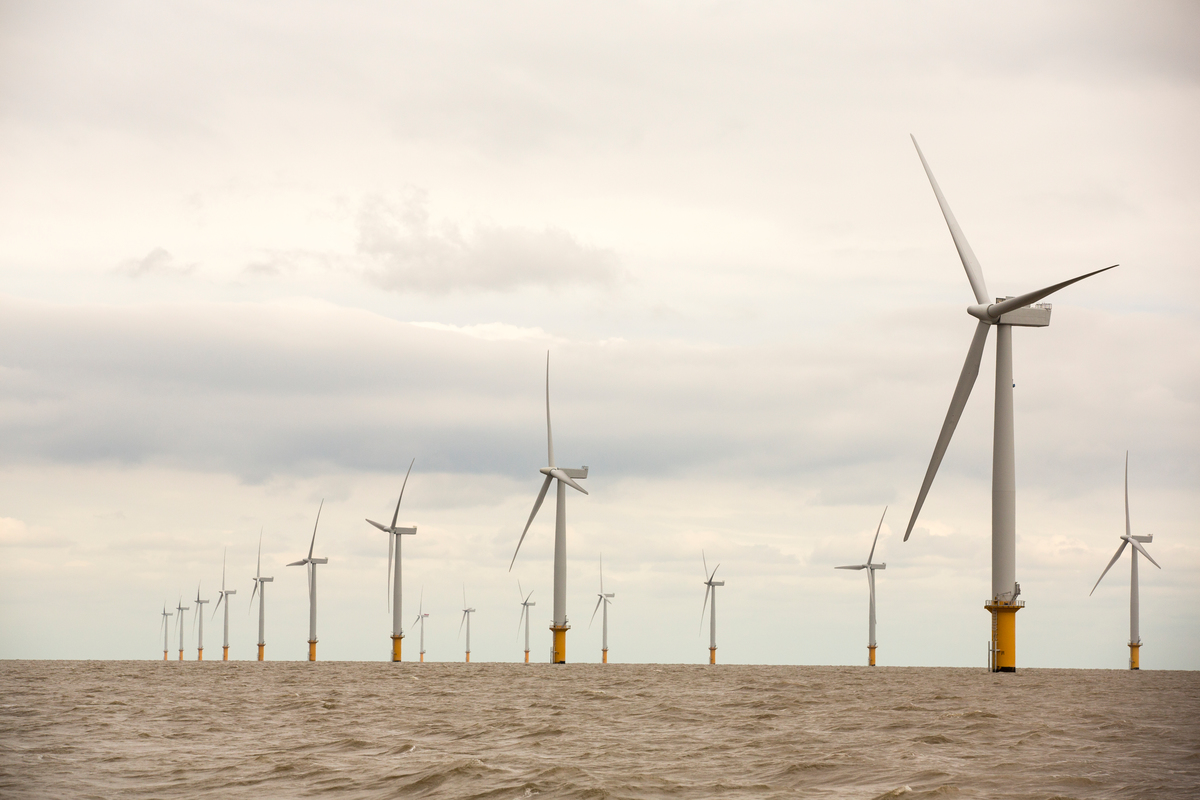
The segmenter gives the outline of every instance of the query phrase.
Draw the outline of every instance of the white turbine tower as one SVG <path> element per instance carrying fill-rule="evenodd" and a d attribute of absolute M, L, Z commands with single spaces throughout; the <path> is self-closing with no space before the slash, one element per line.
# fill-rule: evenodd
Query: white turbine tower
<path fill-rule="evenodd" d="M 259 596 L 258 633 L 258 654 L 256 659 L 260 662 L 264 660 L 265 641 L 264 637 L 265 625 L 265 582 L 273 582 L 273 577 L 261 577 L 261 549 L 262 533 L 260 529 L 260 539 L 258 549 L 258 558 L 256 568 L 255 586 L 251 598 L 251 606 L 256 592 Z"/>
<path fill-rule="evenodd" d="M 1016 513 L 1015 448 L 1013 415 L 1012 326 L 1043 327 L 1050 325 L 1050 304 L 1034 304 L 1060 289 L 1116 266 L 1104 268 L 1051 286 L 1014 297 L 990 299 L 981 267 L 960 228 L 918 146 L 917 150 L 955 244 L 977 303 L 969 306 L 966 312 L 978 320 L 971 344 L 903 539 L 909 537 L 977 377 L 988 332 L 992 326 L 997 329 L 992 489 L 992 594 L 985 607 L 992 614 L 991 665 L 993 671 L 1016 672 L 1015 613 L 1025 605 L 1016 599 L 1021 590 L 1016 580 Z"/>
<path fill-rule="evenodd" d="M 388 581 L 391 586 L 389 597 L 389 603 L 392 614 L 392 662 L 401 662 L 401 645 L 404 634 L 402 623 L 403 614 L 402 609 L 401 543 L 403 535 L 416 535 L 417 527 L 397 527 L 398 512 L 401 504 L 405 487 L 414 462 L 414 457 L 406 474 L 391 524 L 387 526 L 369 519 L 365 521 L 389 535 L 388 545 L 389 549 L 388 560 Z M 394 551 L 394 582 L 393 579 L 393 549 Z"/>
<path fill-rule="evenodd" d="M 463 617 L 460 623 L 460 635 L 462 633 L 464 622 L 466 627 L 465 654 L 465 662 L 470 663 L 470 614 L 477 610 L 467 606 L 465 591 L 465 585 L 463 593 L 464 599 Z"/>
<path fill-rule="evenodd" d="M 566 612 L 566 499 L 565 486 L 569 486 L 584 494 L 589 494 L 575 480 L 587 478 L 588 467 L 575 468 L 558 468 L 555 461 L 550 418 L 549 389 L 549 353 L 547 353 L 546 387 L 547 440 L 549 466 L 538 470 L 546 476 L 510 563 L 510 572 L 525 536 L 543 502 L 552 481 L 557 481 L 553 584 L 553 617 L 550 629 L 553 633 L 551 663 L 566 663 L 566 633 L 569 628 Z"/>
<path fill-rule="evenodd" d="M 414 621 L 414 625 L 419 623 L 420 627 L 420 662 L 424 662 L 425 649 L 424 644 L 424 628 L 425 620 L 430 614 L 423 612 L 423 589 L 417 617 Z"/>
<path fill-rule="evenodd" d="M 214 608 L 214 617 L 224 601 L 224 625 L 223 648 L 223 661 L 229 661 L 229 603 L 228 596 L 236 594 L 236 590 L 226 590 L 225 575 L 225 553 L 223 552 L 222 584 L 217 603 Z"/>
<path fill-rule="evenodd" d="M 701 626 L 703 626 L 703 619 L 705 607 L 709 605 L 709 596 L 711 591 L 710 626 L 710 664 L 716 664 L 716 587 L 725 585 L 724 581 L 717 582 L 713 579 L 720 563 L 709 573 L 707 569 L 706 558 L 702 550 L 702 556 L 706 577 L 705 583 L 706 587 L 704 602 L 702 606 Z"/>
<path fill-rule="evenodd" d="M 1133 535 L 1131 531 L 1128 494 L 1128 453 L 1127 451 L 1125 470 L 1125 535 L 1121 537 L 1122 543 L 1100 576 L 1089 595 L 1093 593 L 1103 578 L 1120 557 L 1127 546 L 1132 546 L 1131 553 L 1130 618 L 1130 637 L 1129 641 L 1130 653 L 1129 665 L 1131 670 L 1140 670 L 1139 594 L 1138 557 L 1139 552 L 1157 567 L 1161 568 L 1143 547 L 1141 543 L 1152 543 L 1153 535 Z"/>
<path fill-rule="evenodd" d="M 317 515 L 309 551 L 306 557 L 296 562 L 290 563 L 286 566 L 305 566 L 308 577 L 310 608 L 309 622 L 310 634 L 308 641 L 309 647 L 308 659 L 311 663 L 316 661 L 316 651 L 317 639 L 316 630 L 317 608 L 316 575 L 316 566 L 320 564 L 328 564 L 328 558 L 313 558 L 313 552 L 316 532 L 323 503 L 322 498 Z"/>
<path fill-rule="evenodd" d="M 203 661 L 203 618 L 202 605 L 211 601 L 200 599 L 200 585 L 198 582 L 197 595 L 195 602 L 194 621 L 194 626 L 198 625 L 198 661 Z"/>
<path fill-rule="evenodd" d="M 165 602 L 162 613 L 162 624 L 161 626 L 164 637 L 164 661 L 168 661 L 169 645 L 168 639 L 169 633 L 169 626 L 168 621 L 171 616 L 173 616 L 173 612 L 168 612 L 165 607 Z"/>
<path fill-rule="evenodd" d="M 179 661 L 184 661 L 184 625 L 183 612 L 190 609 L 182 606 L 182 600 L 181 596 L 177 608 L 178 614 L 176 621 L 179 634 Z"/>
<path fill-rule="evenodd" d="M 521 602 L 522 610 L 519 618 L 518 631 L 518 635 L 524 622 L 525 634 L 524 663 L 528 664 L 530 655 L 529 630 L 529 608 L 535 606 L 536 602 L 530 601 L 533 590 L 527 595 L 524 594 L 519 581 L 518 580 L 519 596 L 522 598 Z"/>
<path fill-rule="evenodd" d="M 869 640 L 868 647 L 869 653 L 868 666 L 875 666 L 876 642 L 875 577 L 873 571 L 887 568 L 885 563 L 873 564 L 872 560 L 882 523 L 887 510 L 886 506 L 878 526 L 866 564 L 834 567 L 835 569 L 856 570 L 867 570 L 869 589 Z"/>
<path fill-rule="evenodd" d="M 607 664 L 608 649 L 607 642 L 607 633 L 608 629 L 607 620 L 607 612 L 608 606 L 611 602 L 611 598 L 615 597 L 615 593 L 605 593 L 603 589 L 603 580 L 602 555 L 600 561 L 600 591 L 598 594 L 598 601 L 589 624 L 589 628 L 593 621 L 597 612 L 603 605 L 602 626 L 602 663 Z"/>

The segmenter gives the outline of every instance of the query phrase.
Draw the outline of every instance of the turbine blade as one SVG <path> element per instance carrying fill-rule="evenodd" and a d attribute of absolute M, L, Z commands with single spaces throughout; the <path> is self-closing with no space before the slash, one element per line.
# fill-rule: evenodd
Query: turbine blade
<path fill-rule="evenodd" d="M 526 525 L 520 538 L 509 567 L 510 573 L 517 555 L 529 528 L 543 502 L 553 477 L 547 474 L 536 500 Z"/>
<path fill-rule="evenodd" d="M 260 528 L 260 538 L 258 546 L 258 559 L 256 563 L 256 578 L 261 576 L 261 546 L 262 540 L 263 530 L 264 529 Z"/>
<path fill-rule="evenodd" d="M 849 565 L 847 566 L 836 566 L 835 569 L 854 570 L 861 570 L 866 568 L 866 565 Z"/>
<path fill-rule="evenodd" d="M 1127 540 L 1134 548 L 1148 559 L 1152 563 L 1157 567 L 1161 569 L 1161 567 L 1149 554 L 1142 546 L 1140 543 L 1131 537 L 1131 538 Z"/>
<path fill-rule="evenodd" d="M 548 453 L 548 466 L 553 469 L 556 465 L 555 463 L 551 425 L 549 391 L 549 360 L 550 354 L 547 350 L 546 377 L 546 405 L 547 427 Z"/>
<path fill-rule="evenodd" d="M 886 516 L 887 506 L 885 508 L 877 529 L 870 553 L 869 554 L 867 564 L 871 564 L 871 562 L 881 528 L 884 517 Z"/>
<path fill-rule="evenodd" d="M 959 254 L 977 302 L 981 304 L 989 303 L 989 296 L 981 267 L 954 216 L 915 138 L 910 135 L 934 192 Z"/>
<path fill-rule="evenodd" d="M 1115 265 L 1093 271 L 1069 280 L 1041 289 L 995 303 L 989 306 L 988 315 L 994 319 L 998 319 L 1001 315 L 1010 311 L 1030 305 L 1056 292 L 1061 289 L 1095 275 L 1119 266 Z"/>
<path fill-rule="evenodd" d="M 523 623 L 525 615 L 528 610 L 527 606 L 522 605 L 521 611 L 519 615 L 517 632 L 518 639 L 521 631 L 521 627 Z"/>
<path fill-rule="evenodd" d="M 589 493 L 584 489 L 570 477 L 561 469 L 553 469 L 550 473 L 551 476 L 572 487 L 573 488 L 586 495 Z"/>
<path fill-rule="evenodd" d="M 252 608 L 254 599 L 256 594 L 259 587 L 259 581 L 255 579 L 254 585 L 254 589 L 252 590 L 252 594 L 250 600 L 250 607 Z"/>
<path fill-rule="evenodd" d="M 466 619 L 468 611 L 464 610 L 463 612 L 463 616 L 460 622 L 459 636 L 461 636 L 462 629 Z"/>
<path fill-rule="evenodd" d="M 1093 594 L 1095 589 L 1103 578 L 1120 557 L 1130 540 L 1124 538 L 1122 542 L 1115 554 L 1108 564 L 1098 580 L 1089 593 L 1089 597 Z"/>
<path fill-rule="evenodd" d="M 313 536 L 310 545 L 310 549 L 308 554 L 308 558 L 311 559 L 313 554 L 313 550 L 315 545 L 315 537 L 319 523 L 320 514 L 323 507 L 323 500 L 322 498 L 314 526 Z"/>
<path fill-rule="evenodd" d="M 953 395 L 949 409 L 938 438 L 904 537 L 904 542 L 909 538 L 931 485 L 977 378 L 989 327 L 987 323 L 980 321 L 977 325 L 965 362 Z"/>
<path fill-rule="evenodd" d="M 223 593 L 225 589 L 226 565 L 227 547 L 223 551 L 222 583 L 221 588 Z"/>
<path fill-rule="evenodd" d="M 702 548 L 702 562 L 704 566 L 704 572 L 706 576 L 706 581 L 710 580 L 711 576 L 707 568 L 705 551 Z"/>
<path fill-rule="evenodd" d="M 1131 531 L 1128 496 L 1128 450 L 1126 454 L 1125 473 L 1125 487 L 1124 492 L 1125 498 L 1125 512 L 1126 536 L 1132 536 Z"/>
<path fill-rule="evenodd" d="M 601 594 L 595 607 L 593 613 L 589 622 L 589 629 L 595 617 L 599 609 L 601 604 L 604 600 L 603 594 Z"/>
<path fill-rule="evenodd" d="M 392 531 L 388 527 L 382 524 L 369 519 L 364 520 L 378 529 L 386 533 L 390 533 Z"/>
<path fill-rule="evenodd" d="M 525 596 L 520 582 L 518 578 L 518 583 L 519 595 L 522 599 L 523 602 L 525 598 Z"/>
<path fill-rule="evenodd" d="M 304 565 L 309 563 L 309 559 L 303 559 L 298 561 L 287 564 L 288 567 L 293 566 L 297 566 Z"/>
<path fill-rule="evenodd" d="M 410 462 L 410 467 L 409 467 L 404 480 L 401 491 L 394 514 L 392 522 L 392 528 L 394 529 L 396 525 L 398 517 L 398 513 L 407 481 L 413 465 L 415 462 L 415 456 Z"/>
<path fill-rule="evenodd" d="M 707 606 L 708 599 L 712 586 L 706 582 L 706 588 L 704 600 L 702 607 L 700 626 L 700 631 L 699 629 L 698 634 L 703 631 L 704 616 Z"/>
<path fill-rule="evenodd" d="M 715 574 L 719 568 L 720 564 L 719 562 L 718 565 L 714 567 L 711 577 L 710 575 L 710 580 L 714 579 L 715 578 Z"/>
<path fill-rule="evenodd" d="M 214 613 L 210 619 L 214 619 L 217 614 L 220 607 L 221 603 L 225 598 L 224 591 L 219 596 L 218 600 L 216 604 L 214 604 Z"/>

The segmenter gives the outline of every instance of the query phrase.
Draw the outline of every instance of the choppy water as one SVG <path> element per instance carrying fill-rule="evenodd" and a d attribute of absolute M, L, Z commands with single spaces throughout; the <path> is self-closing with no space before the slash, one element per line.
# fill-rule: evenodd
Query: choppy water
<path fill-rule="evenodd" d="M 0 661 L 0 795 L 7 798 L 346 797 L 592 798 L 797 797 L 1126 798 L 1200 797 L 1200 672 L 1040 670 L 997 676 L 978 669 L 737 666 L 429 664 L 267 662 L 49 662 Z"/>

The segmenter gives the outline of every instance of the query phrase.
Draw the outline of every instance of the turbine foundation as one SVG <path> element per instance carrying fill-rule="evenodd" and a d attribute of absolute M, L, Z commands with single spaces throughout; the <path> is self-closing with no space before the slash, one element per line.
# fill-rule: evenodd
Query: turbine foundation
<path fill-rule="evenodd" d="M 566 634 L 569 629 L 568 625 L 559 626 L 553 625 L 549 627 L 553 634 L 553 640 L 552 663 L 561 664 L 566 664 Z"/>
<path fill-rule="evenodd" d="M 526 650 L 524 653 L 524 663 L 526 664 L 530 663 L 529 661 L 530 651 Z"/>
<path fill-rule="evenodd" d="M 607 665 L 608 661 L 608 651 L 606 647 L 602 651 L 602 663 Z"/>
<path fill-rule="evenodd" d="M 420 662 L 423 663 L 424 661 L 424 654 L 423 650 L 420 654 Z"/>
<path fill-rule="evenodd" d="M 984 606 L 992 614 L 992 626 L 991 655 L 989 667 L 992 672 L 1016 672 L 1015 647 L 1016 643 L 1015 624 L 1015 615 L 1024 605 L 1023 601 L 1014 602 L 994 600 Z"/>
<path fill-rule="evenodd" d="M 1139 653 L 1141 643 L 1129 643 L 1130 653 L 1129 668 L 1132 670 L 1140 670 Z"/>
<path fill-rule="evenodd" d="M 198 661 L 202 661 L 203 659 L 203 648 L 198 648 Z"/>
<path fill-rule="evenodd" d="M 313 639 L 308 641 L 309 648 L 308 659 L 311 663 L 316 661 L 316 650 L 317 640 Z"/>
<path fill-rule="evenodd" d="M 169 656 L 168 658 L 169 651 L 165 650 L 164 651 L 164 661 L 169 661 Z"/>
<path fill-rule="evenodd" d="M 868 666 L 874 667 L 876 664 L 876 645 L 869 645 L 868 648 L 869 653 Z"/>
<path fill-rule="evenodd" d="M 392 662 L 401 662 L 402 643 L 403 635 L 398 635 L 392 634 Z"/>
<path fill-rule="evenodd" d="M 709 665 L 716 665 L 716 653 L 717 649 L 715 646 L 709 648 L 710 652 L 710 656 Z"/>
<path fill-rule="evenodd" d="M 229 647 L 224 645 L 223 650 L 223 661 L 229 661 Z"/>
<path fill-rule="evenodd" d="M 265 644 L 258 644 L 258 650 L 257 661 L 264 661 L 264 656 Z"/>
<path fill-rule="evenodd" d="M 469 663 L 470 661 L 470 651 L 466 651 L 465 656 L 465 663 Z"/>

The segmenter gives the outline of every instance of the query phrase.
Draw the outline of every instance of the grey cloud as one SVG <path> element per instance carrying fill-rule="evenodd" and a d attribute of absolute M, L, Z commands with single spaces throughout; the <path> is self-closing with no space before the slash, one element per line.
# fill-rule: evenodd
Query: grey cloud
<path fill-rule="evenodd" d="M 131 278 L 138 278 L 150 275 L 167 276 L 186 276 L 193 273 L 197 265 L 193 263 L 184 264 L 177 261 L 172 254 L 162 247 L 155 247 L 144 257 L 140 259 L 133 258 L 124 260 L 114 270 Z"/>
<path fill-rule="evenodd" d="M 532 286 L 555 289 L 575 285 L 614 287 L 622 276 L 615 253 L 578 242 L 570 233 L 554 227 L 539 230 L 481 224 L 468 233 L 451 223 L 436 224 L 431 221 L 424 193 L 413 192 L 395 204 L 377 196 L 365 203 L 358 220 L 358 253 L 370 262 L 365 274 L 376 284 L 388 290 L 439 294 L 476 291 L 511 291 Z"/>

